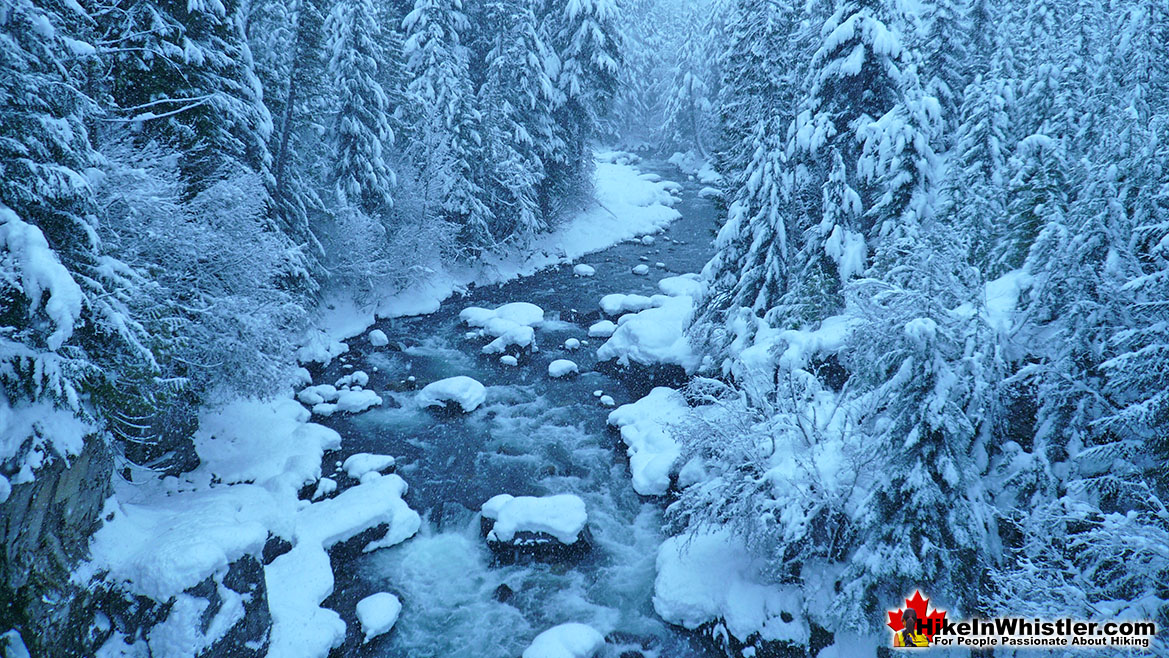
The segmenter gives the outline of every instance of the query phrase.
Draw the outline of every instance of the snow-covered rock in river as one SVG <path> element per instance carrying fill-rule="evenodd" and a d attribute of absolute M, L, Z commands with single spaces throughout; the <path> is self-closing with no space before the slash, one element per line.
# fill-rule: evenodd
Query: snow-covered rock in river
<path fill-rule="evenodd" d="M 349 477 L 359 480 L 368 473 L 383 473 L 393 468 L 396 461 L 392 456 L 367 453 L 357 453 L 348 457 L 344 462 L 342 467 Z"/>
<path fill-rule="evenodd" d="M 367 643 L 372 639 L 389 631 L 396 622 L 400 614 L 402 607 L 401 603 L 395 595 L 385 592 L 380 592 L 367 597 L 358 602 L 356 606 L 356 615 L 360 623 L 364 636 L 363 642 Z"/>
<path fill-rule="evenodd" d="M 588 334 L 591 337 L 606 338 L 612 336 L 618 326 L 613 322 L 609 320 L 602 320 L 589 327 Z"/>
<path fill-rule="evenodd" d="M 598 361 L 616 360 L 621 366 L 628 366 L 632 361 L 647 366 L 668 364 L 682 367 L 689 373 L 695 372 L 702 358 L 694 352 L 685 333 L 694 311 L 693 299 L 687 296 L 669 297 L 656 294 L 652 299 L 655 306 L 630 316 L 624 316 L 609 340 L 597 350 Z"/>
<path fill-rule="evenodd" d="M 564 344 L 564 348 L 571 351 L 581 348 L 581 341 L 576 338 L 570 338 L 565 340 Z"/>
<path fill-rule="evenodd" d="M 335 413 L 358 413 L 382 404 L 383 399 L 372 391 L 361 389 L 339 391 L 335 402 L 324 402 L 313 406 L 312 413 L 318 415 L 329 416 Z"/>
<path fill-rule="evenodd" d="M 383 347 L 389 344 L 388 336 L 380 329 L 374 329 L 368 333 L 367 338 L 370 344 L 375 347 Z"/>
<path fill-rule="evenodd" d="M 653 245 L 655 241 L 655 237 L 648 235 L 641 237 L 641 243 L 646 246 Z"/>
<path fill-rule="evenodd" d="M 502 493 L 484 503 L 481 510 L 483 530 L 489 546 L 500 558 L 513 561 L 523 556 L 545 559 L 578 558 L 591 547 L 587 527 L 588 516 L 584 502 L 578 496 L 567 494 L 539 497 L 522 496 L 516 497 Z"/>
<path fill-rule="evenodd" d="M 616 405 L 615 401 L 613 397 L 608 395 L 603 395 L 599 397 L 599 401 L 601 405 L 607 407 L 612 407 Z"/>
<path fill-rule="evenodd" d="M 591 277 L 595 275 L 596 271 L 594 267 L 586 264 L 579 264 L 574 267 L 574 275 L 580 277 Z"/>
<path fill-rule="evenodd" d="M 705 294 L 706 286 L 700 279 L 699 274 L 689 273 L 682 275 L 664 278 L 659 281 L 658 286 L 662 293 L 670 297 L 687 296 L 697 300 Z"/>
<path fill-rule="evenodd" d="M 636 266 L 632 269 L 632 273 L 636 275 L 648 275 L 649 271 L 649 265 L 641 264 Z"/>
<path fill-rule="evenodd" d="M 457 376 L 440 380 L 427 385 L 418 393 L 417 400 L 423 407 L 441 407 L 450 409 L 454 405 L 458 405 L 464 413 L 470 413 L 480 406 L 486 399 L 486 390 L 484 385 L 471 377 L 463 376 Z"/>
<path fill-rule="evenodd" d="M 326 384 L 321 385 L 310 386 L 300 391 L 297 395 L 297 399 L 305 405 L 313 406 L 324 402 L 337 400 L 338 392 L 335 386 Z"/>
<path fill-rule="evenodd" d="M 623 442 L 627 447 L 634 490 L 642 495 L 665 495 L 671 484 L 671 476 L 676 474 L 681 451 L 670 432 L 670 424 L 679 422 L 691 412 L 685 400 L 679 392 L 665 387 L 653 388 L 647 396 L 633 403 L 623 405 L 610 413 L 608 417 L 608 424 L 618 428 Z"/>
<path fill-rule="evenodd" d="M 604 644 L 604 636 L 592 627 L 578 623 L 565 623 L 547 630 L 536 636 L 529 647 L 522 653 L 522 658 L 592 658 Z"/>
<path fill-rule="evenodd" d="M 579 373 L 579 367 L 575 362 L 565 359 L 557 359 L 548 364 L 548 375 L 553 378 L 559 378 Z"/>
<path fill-rule="evenodd" d="M 493 340 L 482 348 L 483 354 L 501 354 L 513 345 L 522 349 L 533 346 L 534 338 L 533 326 L 544 322 L 544 311 L 536 305 L 525 302 L 513 302 L 499 307 L 493 310 L 479 307 L 469 307 L 460 312 L 460 319 L 469 326 L 478 328 L 480 335 L 493 336 Z"/>
<path fill-rule="evenodd" d="M 601 297 L 600 306 L 603 312 L 610 316 L 618 316 L 627 313 L 638 312 L 653 307 L 654 303 L 651 298 L 643 295 L 614 293 Z"/>
<path fill-rule="evenodd" d="M 364 387 L 368 384 L 369 378 L 368 374 L 363 371 L 358 370 L 340 378 L 335 382 L 335 386 L 339 389 L 345 387 Z"/>
<path fill-rule="evenodd" d="M 760 650 L 759 643 L 771 643 L 805 645 L 811 636 L 806 616 L 801 614 L 803 602 L 799 587 L 771 584 L 763 574 L 763 564 L 727 529 L 714 529 L 667 539 L 659 549 L 653 601 L 655 611 L 667 622 L 692 630 L 709 625 L 722 624 L 740 647 L 748 642 L 755 643 L 754 651 Z"/>
<path fill-rule="evenodd" d="M 516 356 L 510 355 L 504 355 L 499 358 L 499 362 L 503 365 L 513 367 L 518 365 L 518 360 Z"/>

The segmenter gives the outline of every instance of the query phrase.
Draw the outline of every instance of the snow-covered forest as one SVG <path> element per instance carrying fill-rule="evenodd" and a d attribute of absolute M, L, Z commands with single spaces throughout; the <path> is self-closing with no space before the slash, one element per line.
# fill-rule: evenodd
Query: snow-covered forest
<path fill-rule="evenodd" d="M 917 589 L 951 617 L 1169 621 L 1169 4 L 1154 0 L 0 0 L 0 656 L 403 656 L 663 658 L 694 656 L 878 657 L 891 646 L 890 617 Z M 1169 656 L 1164 631 L 1145 651 Z"/>

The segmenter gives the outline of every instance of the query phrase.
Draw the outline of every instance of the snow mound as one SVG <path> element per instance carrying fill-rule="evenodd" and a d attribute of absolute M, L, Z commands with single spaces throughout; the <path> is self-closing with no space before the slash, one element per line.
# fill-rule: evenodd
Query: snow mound
<path fill-rule="evenodd" d="M 607 338 L 613 335 L 617 328 L 617 324 L 608 320 L 603 320 L 590 326 L 588 333 L 589 337 Z"/>
<path fill-rule="evenodd" d="M 484 385 L 471 377 L 463 376 L 457 376 L 434 382 L 424 387 L 418 394 L 417 398 L 420 404 L 425 407 L 443 407 L 450 403 L 458 403 L 464 412 L 469 413 L 479 407 L 486 400 L 486 390 Z"/>
<path fill-rule="evenodd" d="M 596 272 L 595 268 L 586 264 L 577 264 L 574 268 L 573 272 L 575 276 L 582 277 L 590 277 L 595 276 Z"/>
<path fill-rule="evenodd" d="M 656 239 L 650 235 L 646 235 L 641 238 L 641 243 L 646 246 L 654 245 Z"/>
<path fill-rule="evenodd" d="M 634 489 L 641 495 L 664 495 L 669 489 L 671 476 L 675 471 L 681 452 L 679 447 L 669 432 L 670 425 L 684 418 L 690 413 L 690 409 L 682 395 L 677 391 L 663 387 L 656 387 L 645 397 L 633 403 L 623 405 L 608 414 L 608 424 L 618 427 L 623 441 L 628 449 L 630 468 Z"/>
<path fill-rule="evenodd" d="M 359 370 L 342 377 L 335 382 L 335 387 L 339 389 L 346 387 L 365 387 L 369 381 L 369 375 L 363 371 Z"/>
<path fill-rule="evenodd" d="M 616 405 L 614 398 L 608 395 L 599 396 L 599 401 L 602 406 L 608 407 L 612 407 Z"/>
<path fill-rule="evenodd" d="M 659 549 L 653 601 L 655 611 L 667 622 L 692 630 L 704 624 L 723 620 L 728 631 L 742 642 L 757 632 L 764 641 L 786 641 L 805 644 L 810 636 L 798 588 L 767 584 L 761 573 L 762 566 L 729 530 L 717 529 L 667 539 Z M 783 621 L 785 613 L 792 622 Z"/>
<path fill-rule="evenodd" d="M 335 611 L 323 608 L 321 604 L 333 591 L 334 579 L 327 549 L 368 529 L 387 523 L 388 531 L 384 538 L 367 546 L 366 550 L 394 545 L 414 535 L 421 525 L 421 518 L 401 500 L 407 489 L 406 483 L 396 474 L 371 479 L 342 493 L 334 498 L 313 503 L 296 513 L 293 548 L 270 563 L 265 569 L 272 625 L 269 658 L 313 656 L 324 657 L 344 640 L 346 625 Z"/>
<path fill-rule="evenodd" d="M 632 273 L 636 275 L 642 275 L 640 276 L 648 275 L 649 271 L 649 265 L 641 264 L 636 266 L 632 269 Z"/>
<path fill-rule="evenodd" d="M 592 658 L 604 644 L 604 638 L 601 633 L 589 626 L 578 623 L 565 623 L 540 633 L 523 653 L 521 658 Z"/>
<path fill-rule="evenodd" d="M 339 391 L 335 402 L 325 402 L 314 405 L 312 409 L 313 414 L 325 416 L 330 416 L 336 413 L 359 413 L 375 406 L 383 404 L 383 399 L 372 391 L 360 389 Z"/>
<path fill-rule="evenodd" d="M 460 319 L 470 326 L 475 327 L 486 327 L 491 319 L 501 319 L 513 323 L 525 326 L 533 326 L 544 321 L 544 312 L 539 306 L 526 302 L 512 302 L 501 306 L 493 310 L 484 309 L 479 307 L 470 307 L 460 312 Z"/>
<path fill-rule="evenodd" d="M 581 341 L 576 338 L 570 338 L 565 340 L 564 345 L 564 349 L 572 351 L 581 348 Z"/>
<path fill-rule="evenodd" d="M 381 473 L 395 466 L 396 459 L 391 456 L 366 453 L 356 453 L 346 459 L 342 467 L 348 476 L 359 480 L 368 473 Z"/>
<path fill-rule="evenodd" d="M 673 297 L 686 296 L 696 299 L 702 298 L 706 292 L 706 286 L 700 279 L 698 274 L 689 273 L 678 276 L 663 278 L 658 283 L 659 290 L 665 295 Z"/>
<path fill-rule="evenodd" d="M 618 326 L 608 341 L 597 350 L 598 361 L 606 361 L 614 359 L 626 367 L 632 361 L 644 365 L 671 364 L 681 366 L 688 372 L 694 372 L 702 359 L 693 350 L 685 334 L 686 329 L 689 325 L 694 311 L 693 299 L 687 296 L 672 297 L 654 296 L 653 300 L 657 306 L 629 316 L 623 316 Z"/>
<path fill-rule="evenodd" d="M 504 355 L 499 358 L 499 361 L 502 365 L 511 366 L 513 367 L 518 365 L 518 360 L 515 356 L 509 355 Z"/>
<path fill-rule="evenodd" d="M 367 338 L 370 344 L 375 347 L 382 347 L 388 345 L 389 341 L 387 336 L 381 329 L 374 329 L 368 333 Z"/>
<path fill-rule="evenodd" d="M 496 521 L 488 535 L 488 540 L 507 542 L 512 540 L 517 532 L 545 533 L 554 537 L 563 544 L 574 544 L 587 523 L 587 512 L 583 500 L 575 495 L 565 494 L 541 497 L 515 497 L 502 493 L 485 502 L 481 510 L 483 517 Z"/>
<path fill-rule="evenodd" d="M 558 359 L 551 362 L 548 367 L 548 375 L 553 378 L 561 378 L 573 374 L 579 374 L 579 367 L 575 362 L 565 359 Z"/>
<path fill-rule="evenodd" d="M 391 593 L 381 592 L 367 597 L 358 602 L 356 606 L 356 615 L 361 625 L 364 636 L 363 642 L 368 642 L 372 639 L 389 631 L 396 622 L 403 606 L 397 597 Z"/>
<path fill-rule="evenodd" d="M 297 394 L 297 399 L 301 402 L 310 406 L 336 400 L 338 396 L 338 392 L 336 386 L 325 384 L 310 386 L 304 389 Z"/>
<path fill-rule="evenodd" d="M 605 295 L 600 301 L 600 306 L 603 312 L 610 316 L 617 316 L 624 313 L 637 312 L 653 307 L 654 303 L 650 297 L 634 294 L 617 294 Z"/>

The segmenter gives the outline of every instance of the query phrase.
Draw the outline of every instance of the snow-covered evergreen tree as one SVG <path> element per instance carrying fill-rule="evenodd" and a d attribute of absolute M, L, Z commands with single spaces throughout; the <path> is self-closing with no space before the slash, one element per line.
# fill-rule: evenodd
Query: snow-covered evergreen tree
<path fill-rule="evenodd" d="M 419 137 L 415 147 L 415 157 L 422 163 L 421 174 L 426 186 L 427 210 L 437 219 L 454 223 L 460 227 L 460 241 L 467 249 L 476 250 L 491 245 L 491 211 L 483 201 L 481 159 L 482 153 L 481 116 L 471 84 L 467 51 L 460 38 L 460 32 L 467 27 L 461 0 L 417 0 L 412 11 L 404 18 L 403 25 L 407 35 L 404 47 L 411 79 L 408 86 L 412 107 L 418 108 Z"/>
<path fill-rule="evenodd" d="M 394 136 L 389 124 L 390 109 L 388 99 L 378 80 L 379 63 L 386 59 L 381 50 L 381 33 L 370 0 L 341 0 L 334 8 L 326 23 L 330 55 L 328 70 L 336 96 L 337 106 L 330 133 L 334 157 L 332 176 L 335 191 L 343 203 L 350 203 L 364 212 L 374 215 L 392 205 L 392 189 L 395 179 L 394 174 L 387 162 L 385 151 L 392 144 Z"/>

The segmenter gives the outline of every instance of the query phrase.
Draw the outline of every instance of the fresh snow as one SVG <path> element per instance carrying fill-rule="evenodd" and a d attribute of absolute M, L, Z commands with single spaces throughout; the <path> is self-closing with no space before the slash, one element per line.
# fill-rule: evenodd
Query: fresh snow
<path fill-rule="evenodd" d="M 702 359 L 693 350 L 686 335 L 686 331 L 694 311 L 694 301 L 688 296 L 670 297 L 660 295 L 652 297 L 655 307 L 621 318 L 619 325 L 607 342 L 597 350 L 597 358 L 601 361 L 616 359 L 622 366 L 635 362 L 643 365 L 670 364 L 681 366 L 688 372 L 694 372 Z"/>
<path fill-rule="evenodd" d="M 763 573 L 763 566 L 729 530 L 722 528 L 668 538 L 659 549 L 653 601 L 655 611 L 667 622 L 692 630 L 706 623 L 724 621 L 727 631 L 742 642 L 756 633 L 765 641 L 786 641 L 798 644 L 808 643 L 810 634 L 798 587 L 787 587 L 770 583 Z M 792 621 L 783 621 L 785 612 Z"/>
<path fill-rule="evenodd" d="M 488 535 L 489 540 L 506 542 L 511 541 L 517 532 L 536 532 L 545 533 L 554 537 L 564 545 L 576 543 L 588 520 L 584 501 L 575 495 L 564 494 L 542 497 L 515 497 L 502 493 L 485 502 L 481 510 L 484 517 L 496 521 Z"/>
<path fill-rule="evenodd" d="M 315 404 L 312 408 L 312 413 L 317 415 L 330 416 L 336 413 L 359 413 L 372 407 L 382 405 L 383 399 L 373 391 L 360 389 L 338 391 L 335 401 Z"/>
<path fill-rule="evenodd" d="M 634 294 L 623 294 L 618 293 L 606 295 L 600 300 L 600 307 L 608 316 L 617 316 L 625 313 L 638 312 L 650 308 L 654 305 L 652 299 L 646 296 Z"/>
<path fill-rule="evenodd" d="M 529 647 L 522 653 L 522 658 L 592 658 L 604 644 L 604 638 L 602 634 L 590 626 L 579 623 L 566 623 L 554 627 L 543 632 L 536 636 Z"/>
<path fill-rule="evenodd" d="M 499 361 L 502 365 L 511 366 L 513 367 L 518 365 L 518 360 L 515 356 L 511 355 L 504 355 L 499 358 Z"/>
<path fill-rule="evenodd" d="M 705 295 L 706 287 L 698 274 L 690 273 L 661 279 L 658 284 L 659 290 L 665 295 L 674 297 L 685 296 L 695 299 L 700 299 Z"/>
<path fill-rule="evenodd" d="M 440 380 L 427 385 L 418 393 L 417 400 L 423 407 L 443 407 L 449 402 L 457 403 L 465 413 L 470 413 L 480 406 L 486 399 L 486 390 L 483 384 L 468 376 L 457 376 Z"/>
<path fill-rule="evenodd" d="M 602 320 L 590 326 L 588 330 L 588 337 L 606 338 L 612 336 L 618 326 L 613 322 L 609 320 Z"/>
<path fill-rule="evenodd" d="M 579 373 L 579 368 L 577 364 L 570 360 L 562 359 L 558 359 L 551 362 L 548 366 L 548 375 L 553 378 L 561 378 L 573 374 Z"/>
<path fill-rule="evenodd" d="M 380 592 L 367 597 L 358 602 L 356 606 L 356 615 L 360 623 L 364 636 L 363 642 L 367 643 L 372 639 L 389 631 L 396 622 L 402 609 L 402 604 L 396 596 L 390 593 Z"/>
<path fill-rule="evenodd" d="M 74 327 L 81 318 L 83 295 L 81 288 L 58 258 L 39 228 L 23 221 L 8 207 L 0 203 L 0 253 L 5 253 L 5 272 L 14 272 L 19 279 L 19 287 L 30 302 L 26 313 L 31 314 L 41 310 L 52 325 L 53 330 L 45 341 L 50 351 L 57 351 L 72 335 Z"/>
<path fill-rule="evenodd" d="M 342 467 L 348 476 L 359 480 L 368 473 L 381 473 L 395 466 L 395 458 L 391 456 L 366 453 L 357 453 L 346 458 Z"/>
<path fill-rule="evenodd" d="M 375 347 L 382 347 L 388 345 L 389 341 L 387 336 L 381 329 L 374 329 L 368 333 L 367 337 L 370 344 Z"/>
<path fill-rule="evenodd" d="M 627 446 L 634 490 L 641 495 L 664 495 L 669 489 L 671 476 L 675 471 L 681 452 L 679 446 L 670 433 L 670 424 L 682 421 L 691 411 L 685 400 L 679 392 L 665 387 L 656 387 L 648 395 L 633 403 L 620 406 L 608 415 L 608 424 L 619 428 L 622 440 Z"/>
<path fill-rule="evenodd" d="M 564 347 L 566 350 L 573 351 L 579 349 L 581 346 L 581 341 L 576 338 L 567 338 L 564 343 Z"/>
<path fill-rule="evenodd" d="M 641 264 L 636 266 L 632 269 L 632 273 L 636 275 L 648 275 L 649 271 L 649 265 Z"/>
<path fill-rule="evenodd" d="M 577 264 L 574 268 L 574 275 L 580 277 L 590 277 L 595 276 L 596 272 L 595 267 L 585 264 Z"/>

